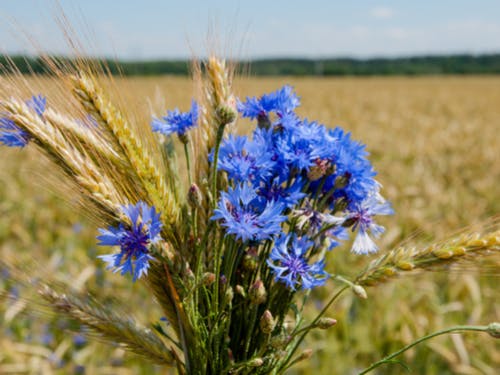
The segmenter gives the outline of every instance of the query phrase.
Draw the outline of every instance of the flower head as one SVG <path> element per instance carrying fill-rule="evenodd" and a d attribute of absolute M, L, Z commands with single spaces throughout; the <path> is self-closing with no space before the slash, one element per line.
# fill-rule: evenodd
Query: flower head
<path fill-rule="evenodd" d="M 26 101 L 26 105 L 31 109 L 36 112 L 38 116 L 42 116 L 45 110 L 47 101 L 45 97 L 40 94 L 35 96 L 34 96 L 30 99 Z"/>
<path fill-rule="evenodd" d="M 15 124 L 15 122 L 6 115 L 0 118 L 0 143 L 10 147 L 23 147 L 27 145 L 31 139 L 31 135 Z M 41 95 L 37 95 L 26 101 L 26 104 L 31 110 L 35 111 L 38 116 L 42 116 L 46 107 L 46 98 Z"/>
<path fill-rule="evenodd" d="M 153 131 L 161 133 L 165 135 L 169 135 L 173 133 L 177 133 L 180 137 L 184 136 L 189 129 L 197 125 L 198 117 L 198 105 L 196 101 L 192 100 L 191 108 L 189 112 L 180 112 L 177 108 L 172 111 L 167 111 L 167 116 L 162 117 L 162 119 L 153 118 L 152 123 L 151 123 Z"/>
<path fill-rule="evenodd" d="M 394 213 L 389 202 L 385 201 L 378 193 L 370 195 L 363 201 L 355 206 L 347 216 L 346 221 L 350 221 L 353 222 L 353 230 L 358 229 L 358 231 L 352 247 L 352 252 L 359 254 L 363 254 L 374 253 L 378 251 L 378 247 L 370 237 L 368 231 L 376 238 L 385 231 L 384 227 L 377 225 L 373 220 L 374 215 L 390 215 Z"/>
<path fill-rule="evenodd" d="M 28 133 L 16 125 L 12 120 L 7 117 L 2 117 L 0 120 L 0 142 L 5 145 L 11 147 L 23 147 L 27 145 L 31 137 Z"/>
<path fill-rule="evenodd" d="M 218 170 L 223 170 L 227 172 L 229 178 L 234 180 L 237 183 L 249 181 L 257 183 L 262 179 L 269 176 L 275 163 L 272 159 L 272 155 L 257 142 L 248 140 L 246 136 L 240 136 L 236 137 L 231 135 L 220 145 L 219 158 L 217 166 Z"/>
<path fill-rule="evenodd" d="M 108 264 L 108 269 L 114 268 L 114 272 L 120 271 L 122 275 L 129 273 L 133 276 L 133 281 L 135 281 L 143 275 L 146 274 L 149 267 L 149 260 L 154 259 L 150 254 L 150 245 L 161 241 L 160 232 L 162 225 L 160 221 L 160 214 L 156 212 L 155 207 L 149 207 L 145 202 L 139 202 L 135 205 L 122 206 L 122 212 L 127 217 L 130 222 L 126 224 L 121 223 L 118 227 L 110 227 L 107 229 L 99 229 L 101 235 L 96 238 L 100 241 L 99 245 L 104 246 L 120 246 L 120 252 L 116 254 L 109 254 L 98 257 Z"/>
<path fill-rule="evenodd" d="M 274 235 L 281 231 L 281 224 L 286 218 L 281 214 L 284 208 L 283 204 L 273 201 L 268 202 L 263 206 L 259 201 L 257 194 L 254 189 L 246 184 L 239 184 L 235 189 L 229 188 L 228 192 L 222 192 L 218 207 L 214 212 L 211 220 L 222 220 L 222 226 L 226 227 L 227 233 L 235 235 L 237 239 L 255 241 L 259 241 L 269 239 Z"/>
<path fill-rule="evenodd" d="M 290 289 L 295 290 L 300 285 L 302 289 L 310 289 L 325 284 L 328 275 L 324 270 L 324 261 L 319 261 L 312 264 L 307 263 L 306 254 L 313 244 L 306 236 L 300 238 L 292 234 L 281 235 L 276 241 L 267 263 L 275 275 L 275 280 L 286 284 Z"/>
<path fill-rule="evenodd" d="M 251 97 L 250 99 L 248 96 L 245 102 L 238 102 L 237 105 L 238 110 L 244 117 L 248 117 L 251 119 L 258 119 L 260 121 L 268 120 L 265 122 L 269 122 L 269 114 L 274 111 L 279 117 L 294 110 L 298 106 L 300 105 L 300 100 L 293 90 L 291 86 L 286 85 L 278 90 L 269 94 L 262 95 L 260 98 Z"/>

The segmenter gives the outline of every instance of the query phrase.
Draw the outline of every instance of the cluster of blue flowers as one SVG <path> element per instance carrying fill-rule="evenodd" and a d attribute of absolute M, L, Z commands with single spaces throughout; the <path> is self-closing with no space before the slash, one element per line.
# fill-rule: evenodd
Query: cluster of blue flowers
<path fill-rule="evenodd" d="M 285 86 L 275 92 L 237 103 L 237 108 L 241 115 L 258 123 L 251 137 L 230 135 L 220 145 L 217 163 L 218 170 L 226 173 L 229 180 L 229 189 L 220 193 L 220 199 L 211 219 L 218 221 L 228 235 L 234 236 L 235 240 L 255 246 L 265 241 L 274 242 L 267 264 L 274 274 L 275 280 L 294 290 L 298 288 L 308 289 L 324 284 L 328 276 L 324 269 L 324 249 L 331 250 L 349 237 L 349 228 L 356 233 L 352 248 L 353 253 L 366 254 L 379 250 L 369 234 L 378 237 L 385 229 L 374 222 L 374 216 L 392 214 L 391 206 L 379 195 L 379 185 L 374 178 L 376 173 L 368 159 L 364 145 L 351 139 L 350 134 L 339 128 L 329 129 L 318 123 L 302 119 L 294 112 L 301 102 L 290 86 Z M 119 245 L 121 253 L 100 257 L 121 274 L 129 272 L 134 275 L 134 280 L 147 272 L 148 262 L 151 258 L 149 246 L 159 240 L 160 221 L 154 209 L 141 203 L 124 208 L 124 213 L 129 217 L 131 225 L 101 231 L 101 245 Z M 193 100 L 190 112 L 171 111 L 161 119 L 153 119 L 152 130 L 168 135 L 176 133 L 182 140 L 188 130 L 197 125 L 198 105 Z M 214 162 L 212 153 L 209 161 Z"/>
<path fill-rule="evenodd" d="M 227 192 L 223 192 L 212 220 L 220 220 L 227 233 L 240 240 L 256 243 L 266 240 L 275 240 L 268 263 L 278 280 L 294 290 L 297 286 L 307 289 L 324 284 L 327 276 L 320 250 L 327 243 L 328 250 L 338 245 L 340 240 L 347 238 L 347 227 L 357 232 L 351 251 L 360 254 L 374 253 L 378 248 L 368 234 L 376 236 L 383 232 L 383 227 L 375 224 L 372 217 L 392 213 L 391 206 L 379 195 L 379 185 L 374 178 L 375 172 L 367 157 L 365 146 L 351 139 L 350 134 L 339 128 L 329 129 L 318 123 L 299 118 L 294 111 L 301 102 L 289 85 L 277 91 L 258 98 L 247 98 L 245 102 L 238 102 L 238 110 L 242 116 L 258 122 L 251 139 L 245 136 L 230 136 L 220 145 L 218 169 L 226 172 L 231 186 Z"/>

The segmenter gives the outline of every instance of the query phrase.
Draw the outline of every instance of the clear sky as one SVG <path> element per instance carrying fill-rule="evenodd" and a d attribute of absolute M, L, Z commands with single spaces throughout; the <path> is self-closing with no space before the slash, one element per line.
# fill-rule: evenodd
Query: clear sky
<path fill-rule="evenodd" d="M 333 1 L 323 0 L 248 0 L 244 1 L 162 0 L 58 0 L 82 41 L 91 40 L 86 45 L 87 54 L 128 59 L 181 58 L 205 55 L 210 34 L 215 34 L 220 50 L 238 58 L 271 57 L 321 57 L 342 56 L 365 57 L 452 53 L 483 53 L 500 52 L 500 0 L 414 0 L 388 1 L 356 0 Z M 44 50 L 57 53 L 67 53 L 68 49 L 54 19 L 60 13 L 52 0 L 0 0 L 0 49 L 7 53 L 32 51 L 31 45 L 19 37 L 20 30 L 31 34 Z"/>

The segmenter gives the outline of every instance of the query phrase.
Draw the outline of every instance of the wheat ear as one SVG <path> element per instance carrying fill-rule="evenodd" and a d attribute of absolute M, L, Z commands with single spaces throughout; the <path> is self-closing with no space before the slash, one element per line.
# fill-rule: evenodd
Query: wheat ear
<path fill-rule="evenodd" d="M 104 211 L 108 215 L 117 219 L 120 211 L 120 205 L 124 203 L 121 199 L 119 194 L 108 177 L 101 173 L 91 158 L 78 150 L 73 146 L 59 129 L 52 125 L 50 121 L 45 121 L 28 108 L 26 104 L 14 99 L 1 102 L 0 106 L 9 114 L 9 118 L 33 137 L 35 143 L 57 164 L 62 168 L 64 172 L 74 180 L 82 189 L 83 194 Z"/>
<path fill-rule="evenodd" d="M 92 149 L 104 159 L 110 161 L 114 164 L 120 164 L 121 160 L 120 156 L 115 149 L 101 138 L 98 137 L 97 133 L 93 130 L 60 113 L 55 111 L 51 108 L 47 108 L 43 114 L 44 118 L 50 122 L 56 127 L 66 134 L 73 136 L 82 146 L 85 149 Z"/>
<path fill-rule="evenodd" d="M 50 303 L 50 307 L 57 312 L 62 313 L 88 327 L 93 331 L 98 334 L 100 338 L 112 343 L 117 342 L 130 351 L 156 363 L 164 365 L 174 365 L 175 357 L 170 349 L 167 348 L 160 338 L 150 330 L 137 325 L 134 320 L 129 317 L 125 320 L 117 316 L 116 313 L 100 305 L 74 295 L 58 293 L 45 284 L 39 291 L 40 296 Z"/>
<path fill-rule="evenodd" d="M 409 271 L 421 269 L 419 270 L 433 269 L 447 265 L 451 263 L 463 260 L 472 260 L 477 256 L 495 253 L 500 253 L 500 230 L 496 229 L 481 233 L 468 233 L 460 235 L 443 242 L 425 247 L 399 247 L 372 261 L 365 271 L 357 277 L 355 284 L 370 286 L 378 284 Z"/>
<path fill-rule="evenodd" d="M 225 125 L 230 122 L 234 121 L 236 113 L 235 100 L 232 91 L 232 77 L 231 70 L 227 68 L 226 61 L 211 57 L 206 64 L 206 78 L 202 79 L 200 70 L 198 80 L 203 81 L 202 94 L 202 103 L 199 123 L 199 127 L 195 135 L 195 140 L 197 144 L 195 148 L 195 181 L 201 188 L 206 197 L 210 196 L 208 182 L 211 174 L 209 162 L 207 156 L 212 150 L 216 144 L 218 136 L 221 137 Z M 203 228 L 212 205 L 209 198 L 204 200 L 206 210 L 199 212 L 200 220 L 200 224 Z"/>
<path fill-rule="evenodd" d="M 139 178 L 147 194 L 143 199 L 149 201 L 163 213 L 163 221 L 168 225 L 170 232 L 166 233 L 171 240 L 175 235 L 175 230 L 180 210 L 174 195 L 167 186 L 163 177 L 136 133 L 132 129 L 127 120 L 118 109 L 114 107 L 104 94 L 102 89 L 98 86 L 94 78 L 83 73 L 74 77 L 75 95 L 84 107 L 104 128 L 109 130 Z"/>

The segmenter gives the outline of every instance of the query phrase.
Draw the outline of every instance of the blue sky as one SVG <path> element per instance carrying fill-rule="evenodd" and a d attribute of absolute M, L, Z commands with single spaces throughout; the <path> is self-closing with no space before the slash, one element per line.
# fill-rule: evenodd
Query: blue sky
<path fill-rule="evenodd" d="M 225 52 L 234 57 L 243 58 L 288 56 L 297 57 L 319 57 L 342 56 L 365 57 L 452 53 L 483 53 L 500 52 L 500 0 L 410 1 L 380 1 L 364 0 L 338 1 L 316 0 L 295 1 L 291 0 L 204 1 L 200 0 L 136 0 L 132 1 L 92 0 L 58 0 L 89 54 L 129 59 L 180 58 L 203 55 L 216 43 L 219 52 Z M 20 30 L 31 35 L 42 49 L 57 53 L 65 53 L 69 51 L 61 31 L 54 21 L 54 16 L 60 14 L 53 0 L 0 0 L 0 49 L 5 52 L 31 52 L 33 43 L 19 38 Z"/>

